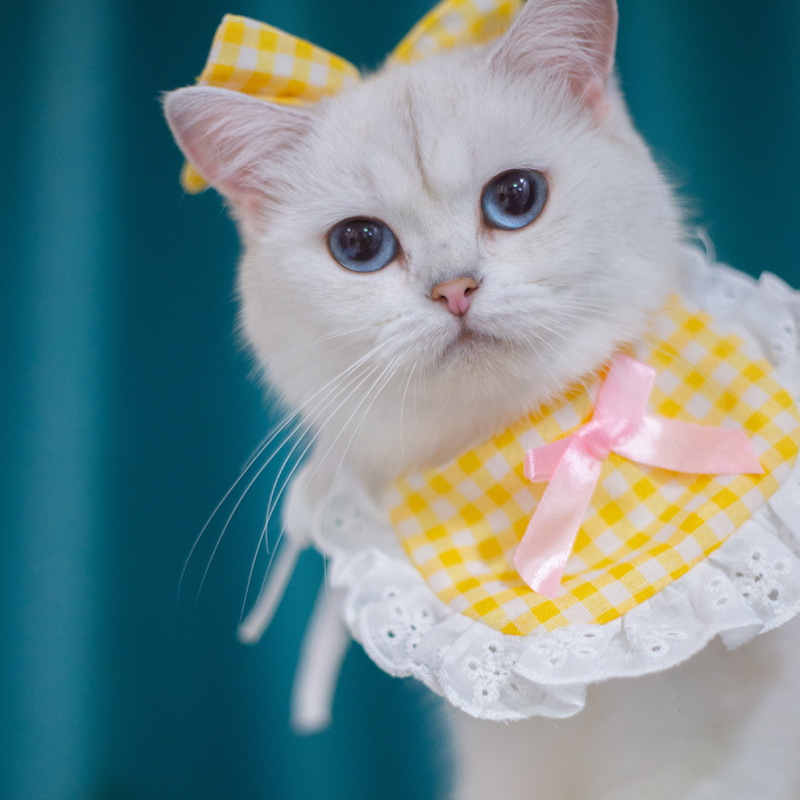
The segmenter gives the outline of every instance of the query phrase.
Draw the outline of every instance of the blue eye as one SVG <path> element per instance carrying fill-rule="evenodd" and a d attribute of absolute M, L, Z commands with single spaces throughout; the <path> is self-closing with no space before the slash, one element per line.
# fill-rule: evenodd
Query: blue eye
<path fill-rule="evenodd" d="M 397 242 L 394 235 L 387 225 L 377 220 L 365 219 L 349 219 L 336 224 L 328 234 L 328 243 L 330 251 L 337 262 L 347 269 L 358 272 L 372 272 L 380 270 L 394 259 L 397 248 Z"/>
<path fill-rule="evenodd" d="M 531 170 L 513 170 L 501 174 L 493 179 L 486 187 L 481 198 L 481 203 L 484 219 L 487 225 L 504 230 L 514 230 L 524 227 L 537 218 L 541 212 L 547 198 L 547 183 L 545 177 L 539 172 Z"/>

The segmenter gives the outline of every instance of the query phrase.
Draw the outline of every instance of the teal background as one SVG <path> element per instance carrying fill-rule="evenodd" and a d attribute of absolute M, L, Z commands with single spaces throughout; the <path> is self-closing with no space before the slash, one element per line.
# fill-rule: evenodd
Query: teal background
<path fill-rule="evenodd" d="M 180 602 L 177 597 L 179 575 L 195 535 L 269 425 L 269 413 L 233 333 L 236 235 L 214 193 L 185 198 L 176 181 L 181 159 L 159 114 L 158 93 L 193 81 L 204 61 L 216 25 L 226 10 L 257 17 L 328 47 L 360 65 L 374 66 L 429 5 L 425 0 L 380 4 L 363 0 L 238 1 L 233 7 L 215 1 L 12 0 L 0 29 L 5 79 L 0 86 L 2 174 L 0 465 L 0 797 L 9 800 L 127 800 L 445 798 L 449 757 L 434 698 L 415 685 L 386 677 L 354 646 L 345 662 L 330 731 L 314 737 L 296 737 L 287 727 L 290 684 L 303 627 L 322 573 L 318 557 L 305 555 L 274 624 L 257 647 L 242 647 L 235 638 L 244 587 L 270 481 L 257 483 L 220 548 L 196 603 L 194 598 L 211 548 L 206 541 L 190 564 Z M 622 0 L 618 66 L 635 118 L 725 260 L 753 274 L 770 269 L 796 285 L 799 281 L 798 188 L 800 184 L 800 3 L 790 0 L 756 4 L 742 0 Z"/>

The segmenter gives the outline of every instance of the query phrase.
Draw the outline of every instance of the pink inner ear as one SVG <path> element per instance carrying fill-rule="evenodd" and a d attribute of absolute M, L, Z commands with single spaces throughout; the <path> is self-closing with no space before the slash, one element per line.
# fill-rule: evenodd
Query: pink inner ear
<path fill-rule="evenodd" d="M 165 99 L 165 114 L 176 141 L 188 159 L 217 190 L 235 201 L 248 200 L 261 196 L 269 178 L 270 165 L 280 153 L 296 144 L 310 128 L 312 116 L 307 111 L 274 104 L 233 91 L 211 87 L 190 87 L 170 93 Z"/>
<path fill-rule="evenodd" d="M 492 64 L 503 68 L 512 74 L 522 74 L 538 69 L 548 70 L 557 75 L 567 75 L 574 95 L 582 100 L 595 115 L 601 118 L 610 110 L 605 90 L 613 65 L 616 40 L 618 14 L 615 0 L 528 0 L 514 23 L 492 56 Z"/>
<path fill-rule="evenodd" d="M 583 90 L 582 99 L 587 108 L 591 110 L 595 119 L 599 122 L 606 118 L 610 110 L 610 103 L 606 91 L 606 87 L 598 78 L 591 78 Z"/>

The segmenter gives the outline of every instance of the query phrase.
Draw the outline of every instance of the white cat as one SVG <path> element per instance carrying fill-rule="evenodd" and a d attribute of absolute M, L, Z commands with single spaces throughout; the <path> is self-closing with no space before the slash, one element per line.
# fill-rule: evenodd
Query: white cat
<path fill-rule="evenodd" d="M 629 118 L 612 72 L 616 31 L 614 0 L 529 0 L 507 35 L 490 46 L 438 54 L 412 65 L 391 64 L 359 85 L 332 98 L 304 106 L 276 105 L 223 89 L 196 86 L 168 94 L 165 106 L 171 129 L 188 159 L 228 200 L 245 245 L 238 280 L 242 328 L 270 383 L 318 435 L 310 461 L 309 503 L 326 497 L 343 464 L 377 499 L 385 484 L 401 473 L 445 461 L 523 416 L 608 360 L 617 347 L 642 337 L 650 317 L 679 284 L 685 235 L 676 201 Z M 654 676 L 612 681 L 592 688 L 584 711 L 568 720 L 533 719 L 504 726 L 452 712 L 460 769 L 456 796 L 462 800 L 557 798 L 590 800 L 735 798 L 800 798 L 800 732 L 795 623 L 733 654 L 713 645 L 684 665 Z"/>

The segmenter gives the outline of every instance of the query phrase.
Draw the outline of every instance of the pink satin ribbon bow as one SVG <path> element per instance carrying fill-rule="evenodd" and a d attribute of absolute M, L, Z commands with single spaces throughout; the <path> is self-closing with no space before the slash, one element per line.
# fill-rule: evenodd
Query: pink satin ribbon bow
<path fill-rule="evenodd" d="M 716 428 L 648 415 L 646 408 L 656 374 L 655 368 L 618 353 L 599 392 L 592 419 L 569 437 L 526 452 L 525 475 L 533 482 L 550 481 L 515 554 L 514 563 L 521 577 L 536 592 L 549 597 L 555 596 L 586 510 L 600 475 L 602 463 L 612 452 L 638 463 L 684 473 L 705 474 L 763 474 L 763 469 L 744 432 L 738 429 Z"/>

